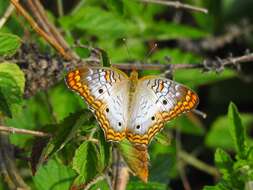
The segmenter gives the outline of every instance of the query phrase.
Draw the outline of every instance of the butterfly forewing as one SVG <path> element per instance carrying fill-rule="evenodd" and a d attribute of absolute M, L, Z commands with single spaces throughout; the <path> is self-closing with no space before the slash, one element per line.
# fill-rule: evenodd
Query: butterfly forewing
<path fill-rule="evenodd" d="M 94 113 L 100 125 L 104 132 L 105 136 L 107 140 L 117 141 L 122 140 L 125 136 L 125 132 L 127 125 L 128 101 L 129 85 L 129 81 L 127 75 L 120 71 L 116 69 L 107 68 L 99 67 L 83 67 L 72 71 L 67 74 L 66 81 L 67 84 L 70 88 L 78 93 L 84 98 L 88 105 Z"/>
<path fill-rule="evenodd" d="M 198 102 L 198 98 L 195 92 L 184 86 L 180 84 L 165 78 L 161 78 L 149 76 L 150 77 L 145 77 L 139 80 L 137 87 L 130 104 L 130 121 L 128 125 L 127 132 L 127 137 L 131 142 L 141 144 L 148 144 L 155 134 L 161 130 L 166 122 L 171 120 L 181 114 L 189 111 L 193 109 L 197 106 Z"/>

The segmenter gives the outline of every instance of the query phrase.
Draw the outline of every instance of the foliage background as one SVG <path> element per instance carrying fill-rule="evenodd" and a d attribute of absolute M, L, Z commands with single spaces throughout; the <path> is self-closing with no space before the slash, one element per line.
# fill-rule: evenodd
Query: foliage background
<path fill-rule="evenodd" d="M 43 1 L 51 22 L 58 26 L 69 44 L 73 45 L 76 39 L 80 39 L 82 43 L 101 48 L 107 52 L 112 64 L 134 61 L 157 62 L 161 64 L 167 64 L 164 57 L 169 56 L 173 64 L 187 63 L 191 64 L 200 63 L 205 59 L 227 58 L 231 55 L 236 56 L 244 55 L 247 50 L 251 51 L 253 46 L 252 25 L 252 10 L 253 2 L 249 0 L 242 1 L 234 0 L 188 0 L 184 2 L 194 5 L 206 7 L 209 11 L 208 15 L 184 10 L 179 10 L 159 5 L 142 3 L 135 1 L 94 0 L 80 1 L 62 1 L 64 9 L 64 15 L 59 14 L 57 1 Z M 250 158 L 240 157 L 241 148 L 236 146 L 247 142 L 249 150 L 252 142 L 251 131 L 253 120 L 252 110 L 253 102 L 252 62 L 241 64 L 241 71 L 237 72 L 230 68 L 218 73 L 214 72 L 204 72 L 200 69 L 177 70 L 173 75 L 174 79 L 194 89 L 198 92 L 200 99 L 199 109 L 205 111 L 208 116 L 205 120 L 193 114 L 183 116 L 168 124 L 164 131 L 172 136 L 172 141 L 170 146 L 153 141 L 149 148 L 150 158 L 150 172 L 149 183 L 145 184 L 135 177 L 131 177 L 127 189 L 183 189 L 181 167 L 187 178 L 192 189 L 201 189 L 206 185 L 213 185 L 218 183 L 219 179 L 193 166 L 189 166 L 187 162 L 178 158 L 176 153 L 183 150 L 188 152 L 188 156 L 192 156 L 214 167 L 214 154 L 217 148 L 216 157 L 223 154 L 223 150 L 232 156 L 231 163 L 230 172 L 221 172 L 227 188 L 237 189 L 244 188 L 245 184 L 252 179 Z M 60 137 L 49 143 L 46 155 L 50 156 L 50 160 L 45 165 L 40 167 L 36 175 L 32 178 L 30 168 L 25 159 L 17 159 L 17 165 L 27 183 L 34 189 L 48 189 L 60 181 L 65 181 L 52 189 L 68 189 L 73 180 L 89 180 L 106 167 L 107 161 L 103 151 L 84 141 L 81 137 L 87 135 L 95 127 L 96 123 L 88 119 L 89 113 L 83 112 L 86 108 L 81 98 L 69 91 L 62 80 L 51 88 L 43 90 L 28 98 L 22 98 L 25 90 L 25 76 L 23 72 L 24 68 L 20 68 L 13 64 L 8 64 L 3 61 L 0 65 L 0 81 L 6 81 L 0 84 L 0 105 L 2 113 L 7 116 L 2 119 L 2 125 L 11 126 L 18 128 L 56 132 Z M 54 54 L 54 50 L 32 31 L 25 20 L 14 14 L 0 31 L 0 55 L 13 55 L 19 46 L 21 40 L 34 42 L 39 45 L 41 52 Z M 231 123 L 227 116 L 228 104 L 232 101 L 237 105 L 243 125 L 247 130 L 246 140 L 234 145 L 233 135 L 243 135 L 243 127 L 236 133 L 230 133 Z M 21 154 L 23 158 L 30 157 L 32 148 L 38 139 L 28 135 L 10 134 L 10 143 L 24 150 Z M 247 171 L 246 179 L 239 180 L 238 187 L 233 185 L 228 174 L 235 172 L 235 176 L 246 176 L 236 173 L 246 166 L 250 167 Z M 5 0 L 0 0 L 0 16 L 4 13 L 9 3 Z M 89 55 L 89 50 L 80 48 L 75 48 L 79 55 L 84 58 Z M 78 128 L 78 138 L 74 140 L 67 134 Z M 230 109 L 231 115 L 235 114 L 232 120 L 238 116 L 235 106 L 231 104 Z M 0 178 L 0 189 L 8 189 L 4 178 Z M 98 183 L 96 187 L 107 189 L 106 180 Z M 147 56 L 156 42 L 159 46 L 151 55 Z M 100 164 L 100 169 L 87 168 L 87 165 L 95 165 Z M 142 75 L 157 73 L 156 71 L 142 71 Z M 126 39 L 129 52 L 127 50 L 122 39 Z M 38 66 L 33 75 L 43 69 Z M 176 142 L 180 142 L 182 146 L 178 147 Z M 75 177 L 81 173 L 83 178 Z M 103 138 L 98 132 L 98 139 Z M 176 131 L 180 134 L 180 138 L 176 135 Z M 67 145 L 61 149 L 62 144 Z"/>

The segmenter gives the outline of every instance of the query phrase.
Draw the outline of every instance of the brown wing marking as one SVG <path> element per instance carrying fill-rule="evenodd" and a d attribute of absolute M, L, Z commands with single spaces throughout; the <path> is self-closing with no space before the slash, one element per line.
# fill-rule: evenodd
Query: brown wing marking
<path fill-rule="evenodd" d="M 68 73 L 66 78 L 66 82 L 69 88 L 76 92 L 82 97 L 84 98 L 87 103 L 94 111 L 96 117 L 100 125 L 104 132 L 105 136 L 106 139 L 109 140 L 114 141 L 118 141 L 122 140 L 125 136 L 125 132 L 117 132 L 113 130 L 110 126 L 109 122 L 106 118 L 105 114 L 103 112 L 103 108 L 107 105 L 100 100 L 95 99 L 95 98 L 91 93 L 88 86 L 84 82 L 80 81 L 87 71 L 87 69 L 78 69 Z"/>

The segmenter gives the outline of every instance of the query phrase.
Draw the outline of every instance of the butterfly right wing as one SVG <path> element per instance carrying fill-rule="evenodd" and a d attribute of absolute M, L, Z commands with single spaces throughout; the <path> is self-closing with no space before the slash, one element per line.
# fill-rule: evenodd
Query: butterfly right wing
<path fill-rule="evenodd" d="M 66 81 L 67 85 L 85 99 L 86 102 L 95 115 L 100 125 L 104 132 L 106 140 L 117 141 L 122 140 L 125 136 L 125 131 L 127 123 L 128 97 L 129 87 L 129 83 L 128 76 L 120 70 L 114 68 L 94 67 L 83 67 L 72 71 L 67 74 Z"/>
<path fill-rule="evenodd" d="M 147 76 L 139 80 L 137 85 L 135 94 L 133 96 L 133 101 L 131 102 L 130 117 L 130 121 L 128 126 L 126 135 L 128 140 L 133 143 L 139 144 L 143 144 L 147 145 L 151 140 L 159 131 L 163 129 L 165 123 L 173 119 L 182 114 L 190 111 L 195 108 L 198 104 L 198 97 L 196 93 L 187 87 L 174 81 L 165 78 L 154 76 Z"/>

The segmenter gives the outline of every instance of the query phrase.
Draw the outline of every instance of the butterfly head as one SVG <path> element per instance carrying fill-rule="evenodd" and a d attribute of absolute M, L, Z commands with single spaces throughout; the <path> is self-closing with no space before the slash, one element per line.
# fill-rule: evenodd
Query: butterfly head
<path fill-rule="evenodd" d="M 138 78 L 138 73 L 136 69 L 133 69 L 130 75 L 130 80 L 135 81 L 136 80 L 137 82 Z"/>

